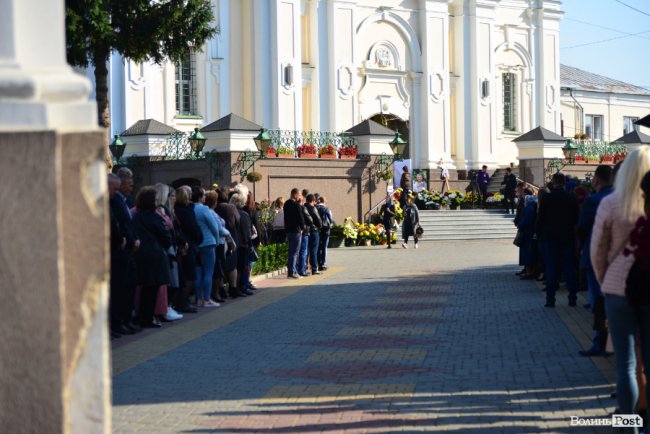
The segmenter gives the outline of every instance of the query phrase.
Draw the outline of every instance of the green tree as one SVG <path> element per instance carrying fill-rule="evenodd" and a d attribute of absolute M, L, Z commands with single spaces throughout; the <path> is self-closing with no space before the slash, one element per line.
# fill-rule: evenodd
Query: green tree
<path fill-rule="evenodd" d="M 71 65 L 83 67 L 93 65 L 95 69 L 96 98 L 98 110 L 98 123 L 108 131 L 110 120 L 107 79 L 108 75 L 107 62 L 112 51 L 120 53 L 125 59 L 140 62 L 152 61 L 159 64 L 168 59 L 177 59 L 192 49 L 197 50 L 219 30 L 212 25 L 213 16 L 210 0 L 66 0 L 66 25 L 67 59 Z"/>

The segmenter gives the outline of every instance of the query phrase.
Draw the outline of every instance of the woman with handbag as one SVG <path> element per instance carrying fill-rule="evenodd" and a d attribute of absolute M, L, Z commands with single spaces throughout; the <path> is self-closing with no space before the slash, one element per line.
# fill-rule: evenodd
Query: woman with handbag
<path fill-rule="evenodd" d="M 403 241 L 402 245 L 403 249 L 408 247 L 408 240 L 410 236 L 413 236 L 414 242 L 414 248 L 418 249 L 418 238 L 416 235 L 416 230 L 420 227 L 419 214 L 417 207 L 413 202 L 411 195 L 405 195 L 405 206 L 403 210 L 404 219 L 402 225 L 402 235 Z"/>
<path fill-rule="evenodd" d="M 643 177 L 650 169 L 650 147 L 645 146 L 633 151 L 626 158 L 615 177 L 614 192 L 603 199 L 600 204 L 596 215 L 590 247 L 590 256 L 593 268 L 605 298 L 605 305 L 609 326 L 609 330 L 616 357 L 617 398 L 620 414 L 634 414 L 638 410 L 639 392 L 636 377 L 637 358 L 635 352 L 635 343 L 637 332 L 641 339 L 641 351 L 646 372 L 650 372 L 650 306 L 632 306 L 625 297 L 626 279 L 634 261 L 634 257 L 630 255 L 626 256 L 623 251 L 637 220 L 645 214 L 643 193 L 639 186 Z M 634 428 L 628 432 L 637 432 Z"/>

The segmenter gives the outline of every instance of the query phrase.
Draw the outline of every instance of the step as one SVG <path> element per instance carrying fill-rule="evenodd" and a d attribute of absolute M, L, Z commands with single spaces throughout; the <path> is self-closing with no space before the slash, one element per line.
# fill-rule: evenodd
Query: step
<path fill-rule="evenodd" d="M 444 235 L 433 237 L 427 237 L 426 234 L 419 241 L 428 241 L 432 242 L 439 241 L 444 241 L 467 240 L 487 240 L 491 239 L 496 240 L 510 239 L 514 239 L 514 236 L 504 236 L 487 234 L 471 235 L 457 234 L 459 235 Z"/>

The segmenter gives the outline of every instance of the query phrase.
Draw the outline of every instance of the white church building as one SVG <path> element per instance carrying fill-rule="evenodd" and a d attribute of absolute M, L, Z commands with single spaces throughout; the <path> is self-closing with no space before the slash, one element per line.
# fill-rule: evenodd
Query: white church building
<path fill-rule="evenodd" d="M 369 118 L 402 132 L 409 142 L 409 156 L 414 168 L 435 168 L 441 159 L 452 169 L 472 169 L 484 164 L 495 167 L 517 162 L 517 147 L 511 140 L 538 126 L 561 134 L 560 22 L 563 14 L 558 0 L 211 0 L 220 34 L 186 58 L 160 65 L 127 63 L 117 54 L 110 59 L 109 97 L 113 131 L 117 135 L 139 120 L 152 118 L 179 130 L 191 131 L 233 112 L 268 129 L 342 132 Z M 634 116 L 644 115 L 650 102 Z"/>

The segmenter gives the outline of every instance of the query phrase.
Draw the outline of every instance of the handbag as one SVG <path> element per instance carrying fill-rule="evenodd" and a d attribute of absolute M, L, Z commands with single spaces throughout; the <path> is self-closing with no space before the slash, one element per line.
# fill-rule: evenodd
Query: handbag
<path fill-rule="evenodd" d="M 249 262 L 255 262 L 259 260 L 259 256 L 255 249 L 253 248 L 250 249 L 249 258 Z"/>
<path fill-rule="evenodd" d="M 635 306 L 650 306 L 650 264 L 644 263 L 637 259 L 633 264 L 630 270 L 626 280 L 625 295 L 630 305 Z"/>
<path fill-rule="evenodd" d="M 417 238 L 421 238 L 422 237 L 424 233 L 424 229 L 420 226 L 418 226 L 415 231 L 415 235 Z"/>
<path fill-rule="evenodd" d="M 524 243 L 524 235 L 522 230 L 518 230 L 515 237 L 513 241 L 513 244 L 518 247 L 522 247 Z"/>

